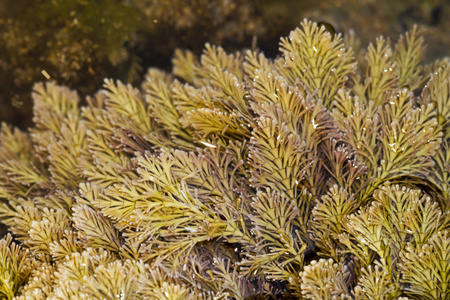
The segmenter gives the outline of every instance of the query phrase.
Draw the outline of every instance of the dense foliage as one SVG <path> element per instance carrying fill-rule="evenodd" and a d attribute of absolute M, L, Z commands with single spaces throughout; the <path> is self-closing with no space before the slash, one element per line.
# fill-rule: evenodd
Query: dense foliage
<path fill-rule="evenodd" d="M 150 68 L 140 89 L 110 80 L 105 81 L 104 88 L 80 108 L 77 93 L 50 82 L 34 85 L 34 126 L 25 133 L 4 124 L 0 136 L 0 218 L 12 233 L 0 242 L 0 295 L 6 298 L 29 299 L 242 299 L 252 296 L 310 299 L 450 299 L 450 265 L 449 134 L 446 124 L 450 118 L 450 68 L 447 59 L 423 66 L 424 42 L 416 26 L 392 47 L 387 39 L 379 38 L 363 52 L 353 53 L 354 39 L 329 32 L 326 28 L 306 20 L 280 42 L 280 57 L 272 61 L 256 50 L 227 55 L 222 48 L 208 45 L 198 61 L 190 51 L 176 51 L 172 75 Z"/>

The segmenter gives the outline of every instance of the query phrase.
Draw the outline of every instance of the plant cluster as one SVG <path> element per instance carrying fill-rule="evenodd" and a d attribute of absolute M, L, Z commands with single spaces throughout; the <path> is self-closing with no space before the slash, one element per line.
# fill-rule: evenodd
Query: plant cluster
<path fill-rule="evenodd" d="M 424 42 L 416 26 L 394 45 L 380 37 L 362 53 L 354 53 L 354 39 L 329 32 L 325 27 L 306 20 L 280 42 L 281 56 L 273 60 L 256 50 L 227 54 L 223 49 L 208 44 L 199 60 L 190 52 L 178 50 L 175 54 L 172 74 L 150 68 L 140 89 L 107 79 L 102 90 L 80 107 L 78 93 L 50 82 L 36 84 L 33 93 L 35 126 L 24 132 L 3 123 L 0 136 L 0 219 L 12 233 L 0 241 L 0 296 L 9 299 L 230 299 L 262 298 L 329 299 L 450 299 L 450 215 L 449 184 L 450 160 L 448 122 L 450 118 L 450 68 L 448 60 L 440 60 L 428 66 L 423 65 Z"/>

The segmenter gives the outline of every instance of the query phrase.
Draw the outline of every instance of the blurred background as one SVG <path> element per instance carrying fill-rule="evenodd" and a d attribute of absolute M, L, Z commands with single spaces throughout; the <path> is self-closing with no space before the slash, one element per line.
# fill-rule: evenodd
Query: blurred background
<path fill-rule="evenodd" d="M 400 34 L 417 24 L 421 25 L 428 47 L 425 61 L 430 62 L 436 58 L 450 55 L 450 36 L 447 31 L 450 26 L 450 2 L 445 0 L 418 1 L 362 0 L 172 0 L 21 0 L 9 1 L 3 0 L 0 4 L 0 122 L 6 122 L 24 129 L 32 123 L 32 111 L 31 92 L 34 83 L 47 80 L 42 71 L 56 82 L 77 90 L 82 97 L 93 94 L 101 88 L 104 77 L 117 79 L 138 85 L 147 67 L 154 66 L 170 71 L 172 56 L 175 48 L 187 48 L 200 55 L 205 42 L 223 46 L 229 52 L 251 47 L 255 43 L 267 56 L 277 57 L 279 36 L 286 36 L 305 18 L 318 22 L 327 22 L 343 35 L 354 29 L 363 47 L 380 35 L 396 40 Z"/>

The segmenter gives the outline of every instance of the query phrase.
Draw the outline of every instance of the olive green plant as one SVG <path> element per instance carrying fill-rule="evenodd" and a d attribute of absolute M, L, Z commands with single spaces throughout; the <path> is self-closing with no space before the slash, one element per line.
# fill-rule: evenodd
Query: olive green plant
<path fill-rule="evenodd" d="M 450 66 L 445 59 L 428 66 L 423 66 L 424 45 L 419 28 L 414 27 L 393 46 L 387 39 L 379 38 L 362 53 L 353 53 L 355 39 L 346 39 L 315 23 L 306 20 L 280 42 L 280 56 L 272 60 L 256 50 L 228 54 L 221 48 L 207 44 L 199 61 L 191 52 L 179 50 L 174 54 L 172 74 L 150 68 L 140 89 L 112 80 L 105 80 L 103 89 L 81 106 L 76 92 L 48 81 L 34 86 L 34 126 L 24 133 L 3 123 L 0 135 L 0 219 L 11 232 L 0 244 L 0 296 L 9 299 L 196 299 L 245 299 L 250 297 L 296 299 L 450 299 L 450 264 L 449 135 L 446 124 L 450 118 Z M 362 63 L 357 64 L 355 56 L 363 57 Z"/>

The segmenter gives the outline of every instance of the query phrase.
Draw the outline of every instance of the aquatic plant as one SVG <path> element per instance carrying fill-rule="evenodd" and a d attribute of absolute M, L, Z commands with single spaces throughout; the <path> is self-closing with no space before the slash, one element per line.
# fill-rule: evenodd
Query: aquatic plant
<path fill-rule="evenodd" d="M 207 44 L 199 61 L 191 52 L 179 50 L 174 54 L 172 75 L 150 68 L 140 89 L 111 80 L 105 80 L 104 88 L 80 108 L 77 92 L 50 82 L 36 84 L 33 93 L 35 126 L 24 132 L 3 124 L 0 135 L 0 218 L 11 233 L 0 242 L 0 296 L 10 299 L 245 299 L 250 297 L 308 299 L 449 299 L 450 264 L 449 137 L 447 122 L 450 117 L 450 68 L 447 59 L 423 66 L 424 43 L 417 26 L 407 33 L 392 48 L 388 40 L 379 38 L 364 51 L 362 63 L 357 64 L 351 38 L 346 39 L 306 20 L 280 42 L 281 57 L 270 59 L 254 49 L 229 55 L 221 48 Z"/>

